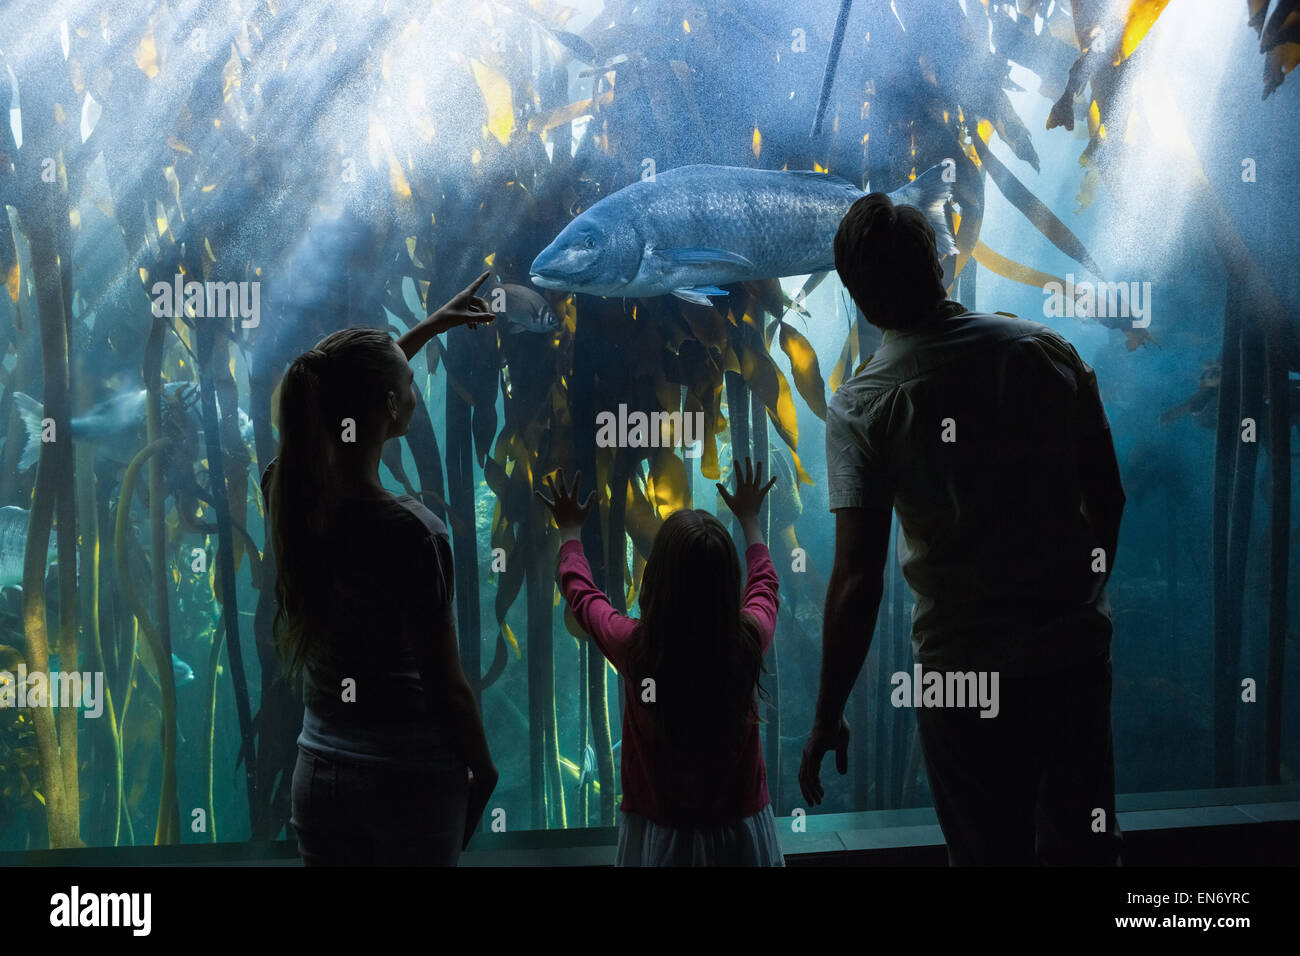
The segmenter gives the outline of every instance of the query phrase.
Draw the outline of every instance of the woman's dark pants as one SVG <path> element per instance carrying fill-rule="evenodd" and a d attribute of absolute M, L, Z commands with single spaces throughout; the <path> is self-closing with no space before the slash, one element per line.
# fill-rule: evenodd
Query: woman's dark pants
<path fill-rule="evenodd" d="M 292 781 L 292 825 L 296 831 L 300 852 L 306 866 L 453 866 L 457 861 L 463 841 L 468 791 L 467 773 L 464 765 L 453 760 L 414 769 L 403 766 L 355 763 L 323 758 L 300 747 Z"/>

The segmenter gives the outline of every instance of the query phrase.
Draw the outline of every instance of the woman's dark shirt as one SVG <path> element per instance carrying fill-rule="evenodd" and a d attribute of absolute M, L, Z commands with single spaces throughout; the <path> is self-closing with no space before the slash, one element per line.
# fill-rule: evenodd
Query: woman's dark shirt
<path fill-rule="evenodd" d="M 412 496 L 347 498 L 329 524 L 327 570 L 321 573 L 312 598 L 322 602 L 319 631 L 308 635 L 309 648 L 303 674 L 304 720 L 298 744 L 320 756 L 370 762 L 418 764 L 447 761 L 451 754 L 447 733 L 430 711 L 417 654 L 421 642 L 436 642 L 454 628 L 453 565 L 446 526 Z M 268 499 L 272 461 L 262 479 L 264 501 Z M 428 658 L 433 649 L 426 643 L 421 651 Z"/>

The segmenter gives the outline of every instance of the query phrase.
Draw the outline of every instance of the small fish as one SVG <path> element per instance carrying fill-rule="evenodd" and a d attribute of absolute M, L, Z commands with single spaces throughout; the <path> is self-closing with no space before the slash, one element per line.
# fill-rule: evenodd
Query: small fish
<path fill-rule="evenodd" d="M 99 402 L 82 415 L 73 417 L 70 426 L 72 441 L 91 444 L 101 456 L 123 465 L 128 464 L 143 445 L 147 390 L 139 389 Z M 42 440 L 43 405 L 22 392 L 13 392 L 14 404 L 25 426 L 26 442 L 18 466 L 20 471 L 36 464 Z M 173 382 L 164 384 L 164 416 L 172 406 L 178 407 L 190 416 L 194 431 L 201 426 L 197 385 L 191 382 Z M 247 442 L 253 441 L 252 421 L 243 410 L 238 409 L 240 435 Z M 220 416 L 220 405 L 218 400 L 217 409 Z"/>
<path fill-rule="evenodd" d="M 21 586 L 30 515 L 27 509 L 11 505 L 0 508 L 0 588 Z M 47 566 L 55 562 L 56 556 L 55 535 L 51 533 L 47 556 Z"/>
<path fill-rule="evenodd" d="M 173 675 L 176 686 L 183 686 L 192 682 L 196 678 L 190 665 L 185 662 L 173 653 L 172 655 Z"/>
<path fill-rule="evenodd" d="M 709 296 L 726 294 L 720 285 L 834 270 L 833 239 L 849 206 L 867 194 L 841 177 L 810 171 L 783 171 L 709 165 L 691 165 L 663 171 L 651 180 L 639 180 L 601 199 L 567 225 L 529 267 L 532 281 L 537 287 L 606 296 L 645 297 L 671 294 L 693 303 L 709 306 Z M 934 228 L 939 256 L 955 254 L 956 248 L 942 212 L 951 195 L 951 184 L 944 181 L 944 167 L 938 164 L 888 195 L 895 204 L 917 206 Z"/>
<path fill-rule="evenodd" d="M 502 304 L 501 311 L 510 322 L 510 333 L 526 332 L 544 334 L 552 334 L 559 330 L 561 324 L 549 302 L 533 289 L 514 283 L 502 283 L 483 293 L 482 297 L 491 305 Z"/>
<path fill-rule="evenodd" d="M 585 748 L 580 774 L 576 789 L 579 793 L 586 784 L 596 781 L 598 774 L 596 753 L 589 743 Z"/>
<path fill-rule="evenodd" d="M 1218 400 L 1222 374 L 1221 363 L 1215 359 L 1204 363 L 1196 390 L 1190 398 L 1160 414 L 1158 420 L 1160 425 L 1168 425 L 1190 414 L 1197 425 L 1209 429 L 1216 428 Z M 1300 411 L 1300 381 L 1292 379 L 1290 383 L 1290 403 L 1292 420 Z"/>
<path fill-rule="evenodd" d="M 575 789 L 580 793 L 585 785 L 592 784 L 599 792 L 599 775 L 597 758 L 593 746 L 589 744 L 584 749 L 583 761 L 578 777 L 578 782 Z M 621 748 L 621 740 L 614 743 L 611 749 L 617 759 Z"/>

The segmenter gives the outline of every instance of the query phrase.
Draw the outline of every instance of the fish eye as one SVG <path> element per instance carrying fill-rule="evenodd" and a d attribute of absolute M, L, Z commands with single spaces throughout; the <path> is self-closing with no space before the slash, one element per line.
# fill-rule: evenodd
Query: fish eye
<path fill-rule="evenodd" d="M 584 240 L 584 247 L 588 249 L 594 249 L 596 245 L 595 238 L 589 234 Z"/>

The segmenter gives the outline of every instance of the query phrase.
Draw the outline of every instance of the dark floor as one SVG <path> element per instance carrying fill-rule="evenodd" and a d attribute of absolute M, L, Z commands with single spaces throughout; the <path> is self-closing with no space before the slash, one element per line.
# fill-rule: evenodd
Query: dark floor
<path fill-rule="evenodd" d="M 1120 825 L 1125 835 L 1125 866 L 1293 866 L 1300 857 L 1300 787 L 1282 786 L 1122 795 L 1116 799 Z M 945 866 L 947 861 L 941 832 L 931 807 L 903 810 L 840 814 L 814 814 L 804 819 L 805 832 L 796 832 L 790 816 L 776 819 L 788 865 L 792 867 L 854 865 L 889 866 Z M 197 844 L 0 853 L 0 866 L 134 866 L 139 865 L 300 866 L 295 844 L 286 840 L 267 843 Z M 614 828 L 486 834 L 475 837 L 474 849 L 461 857 L 461 866 L 601 866 L 613 863 L 618 831 Z"/>

